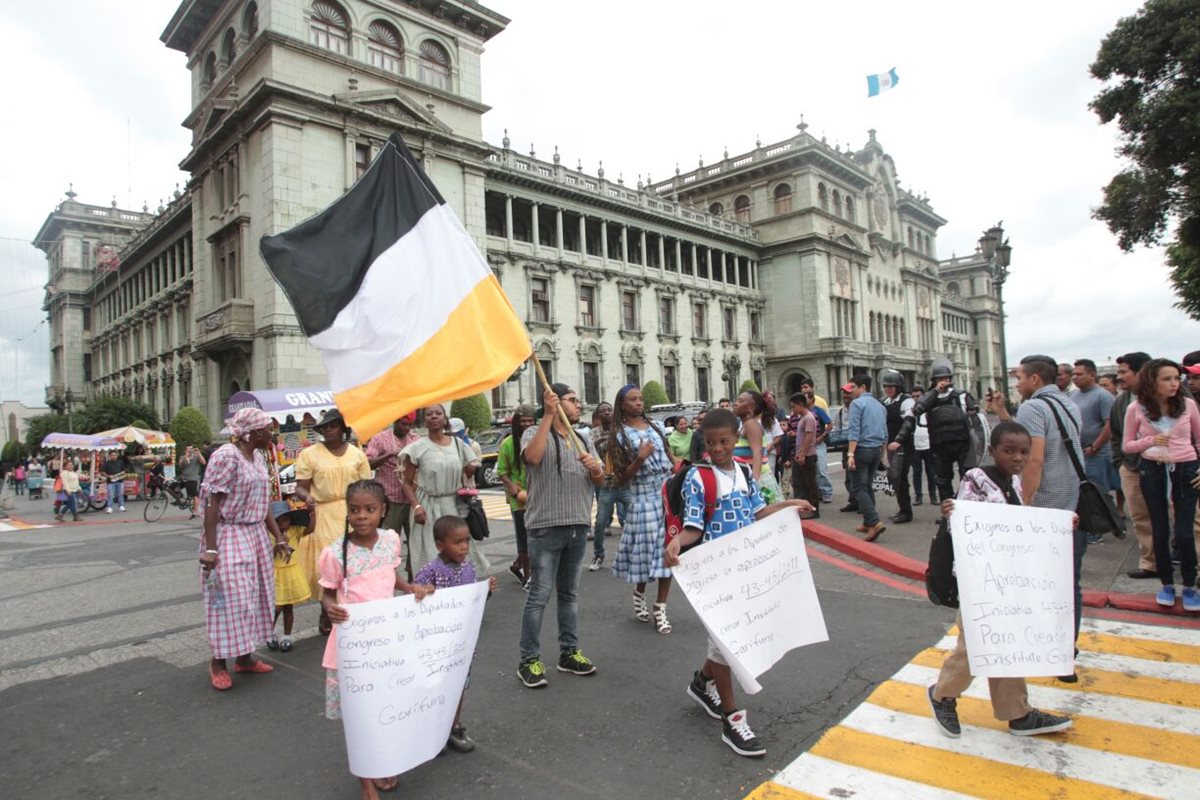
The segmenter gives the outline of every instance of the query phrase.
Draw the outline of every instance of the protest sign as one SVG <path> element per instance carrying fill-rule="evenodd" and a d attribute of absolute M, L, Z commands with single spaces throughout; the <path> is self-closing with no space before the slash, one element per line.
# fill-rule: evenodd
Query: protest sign
<path fill-rule="evenodd" d="M 336 627 L 336 647 L 343 722 L 351 773 L 359 777 L 380 778 L 400 774 L 438 755 L 446 743 L 474 653 L 487 594 L 487 582 L 479 582 L 472 585 L 439 590 L 418 602 L 410 595 L 346 606 L 351 618 Z"/>
<path fill-rule="evenodd" d="M 829 640 L 809 566 L 800 521 L 795 509 L 789 507 L 738 531 L 694 548 L 681 556 L 679 565 L 673 569 L 675 578 L 745 691 L 752 695 L 763 688 L 754 680 L 795 647 Z"/>
<path fill-rule="evenodd" d="M 1072 512 L 1059 510 L 958 500 L 950 520 L 962 618 L 971 675 L 983 677 L 1032 677 L 1071 674 L 1074 662 L 1074 600 Z"/>

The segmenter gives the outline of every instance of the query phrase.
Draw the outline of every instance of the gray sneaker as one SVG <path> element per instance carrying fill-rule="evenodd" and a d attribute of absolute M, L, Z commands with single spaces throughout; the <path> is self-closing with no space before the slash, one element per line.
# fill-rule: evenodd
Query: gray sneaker
<path fill-rule="evenodd" d="M 930 685 L 927 690 L 928 699 L 933 713 L 933 717 L 939 731 L 944 735 L 950 738 L 959 738 L 961 734 L 961 727 L 957 711 L 957 698 L 947 698 L 938 702 L 934 697 L 934 686 Z"/>
<path fill-rule="evenodd" d="M 1033 709 L 1023 717 L 1009 722 L 1009 732 L 1014 735 L 1021 736 L 1030 736 L 1057 732 L 1065 730 L 1072 726 L 1072 721 L 1069 717 L 1053 715 L 1037 709 Z"/>

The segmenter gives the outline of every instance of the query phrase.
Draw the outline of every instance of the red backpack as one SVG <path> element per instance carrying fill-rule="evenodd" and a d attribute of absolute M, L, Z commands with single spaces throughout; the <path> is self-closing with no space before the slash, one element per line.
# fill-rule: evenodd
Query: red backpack
<path fill-rule="evenodd" d="M 685 461 L 663 485 L 663 496 L 665 516 L 665 532 L 664 547 L 684 530 L 682 489 L 693 465 L 696 469 L 703 485 L 704 499 L 704 524 L 706 528 L 718 503 L 717 479 L 713 466 L 707 463 L 689 465 Z M 737 467 L 742 470 L 748 487 L 750 484 L 749 468 L 738 462 Z M 685 552 L 703 542 L 702 538 L 695 543 L 681 547 L 681 552 Z"/>

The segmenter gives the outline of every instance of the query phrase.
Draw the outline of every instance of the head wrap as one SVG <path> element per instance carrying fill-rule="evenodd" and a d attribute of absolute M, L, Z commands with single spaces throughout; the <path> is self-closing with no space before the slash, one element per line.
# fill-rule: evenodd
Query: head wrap
<path fill-rule="evenodd" d="M 415 424 L 417 417 L 417 412 L 413 411 L 397 419 L 398 422 L 404 422 L 410 425 Z"/>
<path fill-rule="evenodd" d="M 615 405 L 619 405 L 623 403 L 624 398 L 629 391 L 639 388 L 637 384 L 629 383 L 619 389 L 616 398 Z"/>
<path fill-rule="evenodd" d="M 454 417 L 449 420 L 449 426 L 452 433 L 457 434 L 463 432 L 465 429 L 465 422 L 460 418 Z"/>
<path fill-rule="evenodd" d="M 239 440 L 253 431 L 271 426 L 272 422 L 271 417 L 261 410 L 256 408 L 244 408 L 237 411 L 228 426 Z"/>
<path fill-rule="evenodd" d="M 565 384 L 556 382 L 549 385 L 551 389 L 561 400 L 566 394 L 574 393 L 572 392 L 575 391 Z"/>

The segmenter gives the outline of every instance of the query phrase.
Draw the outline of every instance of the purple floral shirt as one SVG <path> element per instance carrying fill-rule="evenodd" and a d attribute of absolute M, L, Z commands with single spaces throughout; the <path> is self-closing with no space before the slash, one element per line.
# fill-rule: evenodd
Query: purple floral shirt
<path fill-rule="evenodd" d="M 459 564 L 447 563 L 439 557 L 426 564 L 414 577 L 412 583 L 417 584 L 431 584 L 437 589 L 441 589 L 472 584 L 476 582 L 476 573 L 474 567 L 468 560 Z"/>
<path fill-rule="evenodd" d="M 1001 488 L 980 468 L 973 468 L 967 472 L 959 487 L 957 499 L 971 501 L 1003 504 L 1007 502 Z M 1021 479 L 1019 475 L 1014 475 L 1012 479 L 1012 487 L 1018 498 L 1023 497 Z"/>

